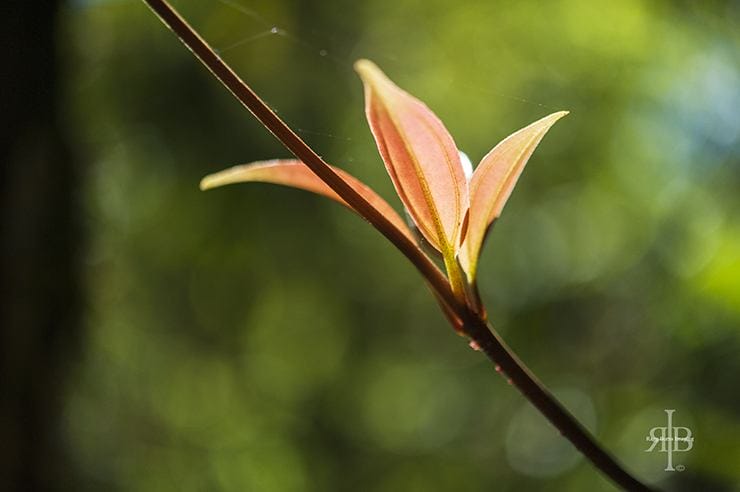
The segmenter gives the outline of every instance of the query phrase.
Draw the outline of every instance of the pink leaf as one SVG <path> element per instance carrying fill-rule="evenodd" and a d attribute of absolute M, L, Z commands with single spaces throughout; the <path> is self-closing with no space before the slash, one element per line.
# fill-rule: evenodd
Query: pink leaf
<path fill-rule="evenodd" d="M 297 160 L 270 160 L 235 166 L 220 172 L 204 177 L 200 185 L 201 189 L 205 190 L 229 184 L 245 182 L 260 182 L 278 184 L 305 190 L 327 197 L 340 203 L 354 211 L 350 206 L 304 164 Z M 333 170 L 372 205 L 377 209 L 398 229 L 412 241 L 413 235 L 396 211 L 382 198 L 370 188 L 356 178 L 342 170 L 332 166 Z"/>
<path fill-rule="evenodd" d="M 366 114 L 378 147 L 394 185 L 403 203 L 425 238 L 448 258 L 454 258 L 458 248 L 461 224 L 467 211 L 468 199 L 467 183 L 455 143 L 442 123 L 427 106 L 398 87 L 384 75 L 378 67 L 368 60 L 360 60 L 354 65 L 365 86 Z"/>
<path fill-rule="evenodd" d="M 480 250 L 490 225 L 500 214 L 528 160 L 541 140 L 554 123 L 569 112 L 561 111 L 547 116 L 512 134 L 501 142 L 483 158 L 473 175 L 470 184 L 470 213 L 467 234 L 459 257 L 471 283 L 474 279 Z"/>

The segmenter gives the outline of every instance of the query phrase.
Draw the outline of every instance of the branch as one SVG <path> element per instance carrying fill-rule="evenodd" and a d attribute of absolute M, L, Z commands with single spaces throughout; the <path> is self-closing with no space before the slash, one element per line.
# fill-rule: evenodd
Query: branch
<path fill-rule="evenodd" d="M 196 31 L 164 0 L 144 0 L 157 15 L 178 37 L 181 41 L 241 103 L 290 151 L 361 215 L 395 245 L 414 265 L 453 310 L 459 312 L 464 309 L 460 302 L 454 295 L 445 276 L 414 243 L 399 230 L 379 211 L 359 194 L 345 181 L 291 129 L 272 110 L 214 51 Z"/>
<path fill-rule="evenodd" d="M 487 323 L 484 315 L 475 312 L 455 297 L 445 276 L 423 252 L 348 184 L 265 104 L 254 91 L 235 74 L 232 70 L 165 0 L 143 0 L 178 37 L 181 41 L 242 104 L 298 158 L 304 162 L 310 169 L 396 246 L 416 267 L 428 282 L 453 326 L 475 341 L 488 358 L 498 366 L 526 398 L 593 464 L 616 484 L 629 491 L 647 491 L 652 490 L 631 475 L 595 441 L 593 437 L 544 387 L 530 372 Z M 463 321 L 463 327 L 459 326 L 458 320 Z"/>
<path fill-rule="evenodd" d="M 603 449 L 586 428 L 544 387 L 489 325 L 478 317 L 471 317 L 463 328 L 465 332 L 511 381 L 514 386 L 545 416 L 554 427 L 578 449 L 591 463 L 599 469 L 616 484 L 629 491 L 646 491 L 655 490 L 648 487 L 633 476 L 607 452 Z"/>

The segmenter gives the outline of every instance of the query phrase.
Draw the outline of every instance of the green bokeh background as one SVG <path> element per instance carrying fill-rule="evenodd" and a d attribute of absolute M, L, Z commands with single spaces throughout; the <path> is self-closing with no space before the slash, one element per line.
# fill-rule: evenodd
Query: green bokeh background
<path fill-rule="evenodd" d="M 63 426 L 77 490 L 320 491 L 614 490 L 489 365 L 449 328 L 416 271 L 373 229 L 338 205 L 302 192 L 265 185 L 241 185 L 204 193 L 197 189 L 200 177 L 231 165 L 290 154 L 213 79 L 139 1 L 81 1 L 68 5 L 61 20 L 69 129 L 86 161 L 85 222 L 90 238 L 85 260 L 85 336 L 65 401 Z M 673 490 L 740 490 L 740 64 L 740 9 L 736 2 L 594 1 L 587 0 L 466 2 L 402 0 L 233 2 L 180 0 L 173 3 L 273 108 L 329 161 L 354 173 L 399 207 L 364 118 L 361 84 L 350 66 L 360 56 L 375 60 L 394 81 L 430 105 L 474 163 L 507 134 L 555 110 L 570 109 L 538 148 L 492 234 L 481 260 L 480 283 L 493 322 L 521 357 L 614 454 L 644 479 Z M 648 430 L 664 423 L 667 408 L 677 409 L 673 423 L 690 427 L 696 439 L 693 451 L 674 457 L 686 471 L 664 473 L 665 454 L 645 453 Z"/>

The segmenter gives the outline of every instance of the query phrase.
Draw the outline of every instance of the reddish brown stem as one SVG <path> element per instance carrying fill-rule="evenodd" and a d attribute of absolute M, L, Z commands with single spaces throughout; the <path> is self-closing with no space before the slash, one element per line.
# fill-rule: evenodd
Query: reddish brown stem
<path fill-rule="evenodd" d="M 432 288 L 448 318 L 458 330 L 460 321 L 464 322 L 462 329 L 505 374 L 526 398 L 590 461 L 615 483 L 629 491 L 646 491 L 651 490 L 631 475 L 611 456 L 602 448 L 590 434 L 541 384 L 489 326 L 483 316 L 476 314 L 455 297 L 445 276 L 423 252 L 337 174 L 254 93 L 165 0 L 143 0 L 225 87 L 297 157 L 349 204 L 391 241 L 418 269 Z"/>
<path fill-rule="evenodd" d="M 279 141 L 360 214 L 394 244 L 416 267 L 445 301 L 457 311 L 463 308 L 455 297 L 445 276 L 413 242 L 390 222 L 386 217 L 357 192 L 345 181 L 289 127 L 275 113 L 214 51 L 196 31 L 164 0 L 144 0 L 147 4 L 158 16 L 178 37 L 181 41 L 209 70 Z"/>
<path fill-rule="evenodd" d="M 616 484 L 629 491 L 654 491 L 634 477 L 607 452 L 603 449 L 586 428 L 551 394 L 516 356 L 490 325 L 476 316 L 470 316 L 462 329 L 478 346 L 511 382 L 550 422 L 562 435 L 566 438 L 595 466 L 599 469 Z"/>

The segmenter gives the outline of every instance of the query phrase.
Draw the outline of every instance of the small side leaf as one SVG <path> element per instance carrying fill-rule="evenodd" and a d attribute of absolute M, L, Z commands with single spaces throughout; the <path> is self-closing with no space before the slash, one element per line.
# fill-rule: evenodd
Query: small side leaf
<path fill-rule="evenodd" d="M 470 184 L 470 213 L 467 233 L 460 256 L 460 260 L 470 282 L 474 282 L 479 254 L 489 227 L 500 214 L 528 160 L 541 140 L 553 124 L 569 112 L 561 111 L 545 117 L 514 133 L 502 141 L 484 157 L 473 174 Z"/>
<path fill-rule="evenodd" d="M 235 166 L 217 173 L 209 175 L 202 179 L 200 185 L 201 190 L 206 190 L 230 184 L 248 182 L 259 182 L 277 184 L 309 191 L 329 198 L 340 203 L 354 211 L 347 203 L 303 163 L 297 160 L 270 160 Z M 341 169 L 332 166 L 333 170 L 372 205 L 376 208 L 398 229 L 412 241 L 413 235 L 396 211 L 382 198 L 370 188 L 356 178 Z"/>
<path fill-rule="evenodd" d="M 425 238 L 452 261 L 457 251 L 462 220 L 467 210 L 468 200 L 467 182 L 454 141 L 442 123 L 427 106 L 398 87 L 374 64 L 367 60 L 360 60 L 354 65 L 364 84 L 367 119 L 386 167 L 401 200 Z"/>

